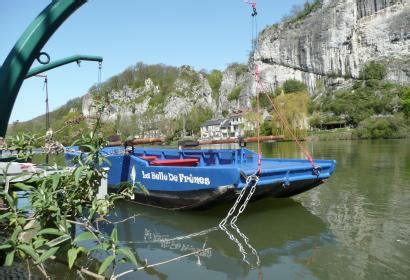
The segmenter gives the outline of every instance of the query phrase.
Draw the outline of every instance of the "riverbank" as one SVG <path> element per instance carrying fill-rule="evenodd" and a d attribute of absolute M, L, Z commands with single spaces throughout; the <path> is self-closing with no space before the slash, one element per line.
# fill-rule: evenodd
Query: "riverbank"
<path fill-rule="evenodd" d="M 309 132 L 307 138 L 306 136 L 306 141 L 324 141 L 347 140 L 353 140 L 376 139 L 405 139 L 410 138 L 410 133 L 409 129 L 407 129 L 398 134 L 389 137 L 389 135 L 377 137 L 359 137 L 357 129 L 343 128 L 338 129 L 330 130 L 317 131 Z"/>
<path fill-rule="evenodd" d="M 309 132 L 307 138 L 306 136 L 306 141 L 325 141 L 344 140 L 350 140 L 354 139 L 353 137 L 353 133 L 354 129 L 345 128 L 341 128 L 339 129 L 329 130 L 315 131 Z"/>

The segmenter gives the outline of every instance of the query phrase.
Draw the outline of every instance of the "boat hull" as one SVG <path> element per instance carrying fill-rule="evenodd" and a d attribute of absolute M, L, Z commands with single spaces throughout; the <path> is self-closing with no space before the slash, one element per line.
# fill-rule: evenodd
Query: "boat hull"
<path fill-rule="evenodd" d="M 126 152 L 122 149 L 105 148 L 101 152 L 111 163 L 108 175 L 108 184 L 110 192 L 118 192 L 122 183 L 127 182 L 134 185 L 134 201 L 138 203 L 166 209 L 179 210 L 208 208 L 221 203 L 235 201 L 243 188 L 250 188 L 246 184 L 246 178 L 258 172 L 258 157 L 256 153 L 245 149 L 229 150 L 178 150 L 141 148 Z M 320 172 L 316 172 L 308 161 L 293 159 L 272 159 L 264 158 L 261 162 L 258 184 L 251 200 L 256 200 L 266 197 L 287 198 L 309 190 L 323 183 L 334 171 L 336 162 L 332 160 L 314 160 Z M 66 153 L 66 158 L 72 158 L 79 153 L 75 151 Z M 149 194 L 144 193 L 139 187 L 143 187 Z"/>
<path fill-rule="evenodd" d="M 140 204 L 168 210 L 199 210 L 211 208 L 214 206 L 224 203 L 233 203 L 239 195 L 240 191 L 233 186 L 226 186 L 216 189 L 206 189 L 190 191 L 150 191 L 148 195 L 140 191 L 134 192 L 133 202 Z M 287 198 L 302 193 L 322 184 L 325 180 L 317 179 L 293 182 L 286 186 L 285 184 L 281 183 L 273 184 L 268 186 L 258 187 L 252 197 L 251 202 L 257 201 L 266 197 Z M 112 192 L 117 192 L 119 188 L 113 187 L 108 189 Z M 248 194 L 249 190 L 245 194 L 245 198 Z"/>

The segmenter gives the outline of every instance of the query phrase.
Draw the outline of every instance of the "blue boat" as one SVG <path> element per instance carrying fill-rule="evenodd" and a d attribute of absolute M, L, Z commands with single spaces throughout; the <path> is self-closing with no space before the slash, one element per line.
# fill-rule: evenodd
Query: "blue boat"
<path fill-rule="evenodd" d="M 247 187 L 246 180 L 248 176 L 255 175 L 258 170 L 258 154 L 245 148 L 235 149 L 180 150 L 176 149 L 136 148 L 125 152 L 124 148 L 118 147 L 108 147 L 101 150 L 101 154 L 105 156 L 112 164 L 108 173 L 108 188 L 110 192 L 118 192 L 121 184 L 125 182 L 136 182 L 143 185 L 149 193 L 148 195 L 139 188 L 134 188 L 134 199 L 137 203 L 163 208 L 175 210 L 207 208 L 225 201 L 235 201 L 243 188 Z M 269 196 L 280 198 L 290 197 L 309 190 L 325 182 L 334 173 L 336 162 L 332 160 L 314 160 L 318 170 L 313 169 L 310 161 L 295 159 L 280 159 L 262 158 L 259 176 L 255 191 L 252 197 L 252 201 Z M 77 147 L 71 147 L 65 153 L 66 159 L 70 160 L 81 153 Z"/>

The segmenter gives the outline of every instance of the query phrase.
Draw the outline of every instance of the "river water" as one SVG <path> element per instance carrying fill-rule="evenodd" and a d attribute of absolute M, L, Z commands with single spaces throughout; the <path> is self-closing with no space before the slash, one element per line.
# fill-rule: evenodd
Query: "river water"
<path fill-rule="evenodd" d="M 113 216 L 119 220 L 138 214 L 136 218 L 119 226 L 119 239 L 136 252 L 140 263 L 152 264 L 187 254 L 204 246 L 211 249 L 202 252 L 200 256 L 191 256 L 178 261 L 126 275 L 122 279 L 318 279 L 410 279 L 410 140 L 386 140 L 382 141 L 346 141 L 305 143 L 315 158 L 337 159 L 336 171 L 328 182 L 308 192 L 290 199 L 266 199 L 250 204 L 237 223 L 238 229 L 228 227 L 226 232 L 214 228 L 224 216 L 231 205 L 224 205 L 205 211 L 173 212 L 140 206 L 130 202 L 120 202 Z M 264 157 L 303 157 L 294 143 L 265 143 L 262 147 Z M 183 237 L 192 234 L 196 236 Z"/>
<path fill-rule="evenodd" d="M 225 216 L 231 205 L 222 205 L 206 211 L 173 212 L 141 206 L 131 202 L 120 201 L 111 217 L 118 221 L 136 215 L 140 215 L 118 226 L 119 238 L 122 244 L 131 247 L 136 254 L 140 264 L 153 264 L 188 254 L 204 247 L 209 249 L 196 256 L 190 256 L 174 262 L 126 275 L 120 279 L 275 279 L 410 279 L 410 140 L 386 140 L 382 141 L 357 141 L 311 142 L 303 143 L 316 159 L 337 159 L 336 171 L 326 183 L 314 189 L 290 199 L 266 199 L 250 204 L 237 222 L 238 228 L 227 227 L 227 232 L 216 228 L 221 219 Z M 264 157 L 303 158 L 303 155 L 294 143 L 263 143 L 262 150 Z M 76 274 L 59 272 L 59 278 L 76 278 Z M 103 229 L 109 234 L 113 229 L 106 225 Z M 132 267 L 120 267 L 116 273 L 123 271 Z M 61 164 L 61 157 L 51 158 L 51 163 L 57 159 Z M 247 148 L 256 150 L 256 144 Z"/>

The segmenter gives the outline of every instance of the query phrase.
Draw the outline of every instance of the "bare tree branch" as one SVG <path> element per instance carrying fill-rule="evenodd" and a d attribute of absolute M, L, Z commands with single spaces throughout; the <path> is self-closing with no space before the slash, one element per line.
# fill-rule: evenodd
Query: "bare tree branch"
<path fill-rule="evenodd" d="M 113 280 L 115 280 L 128 274 L 133 272 L 140 271 L 145 269 L 150 268 L 161 265 L 165 264 L 190 256 L 195 255 L 200 253 L 212 249 L 210 248 L 205 248 L 207 249 L 203 249 L 192 252 L 188 254 L 177 257 L 164 261 L 153 264 L 140 267 L 130 270 L 126 271 L 112 277 L 110 278 Z"/>

